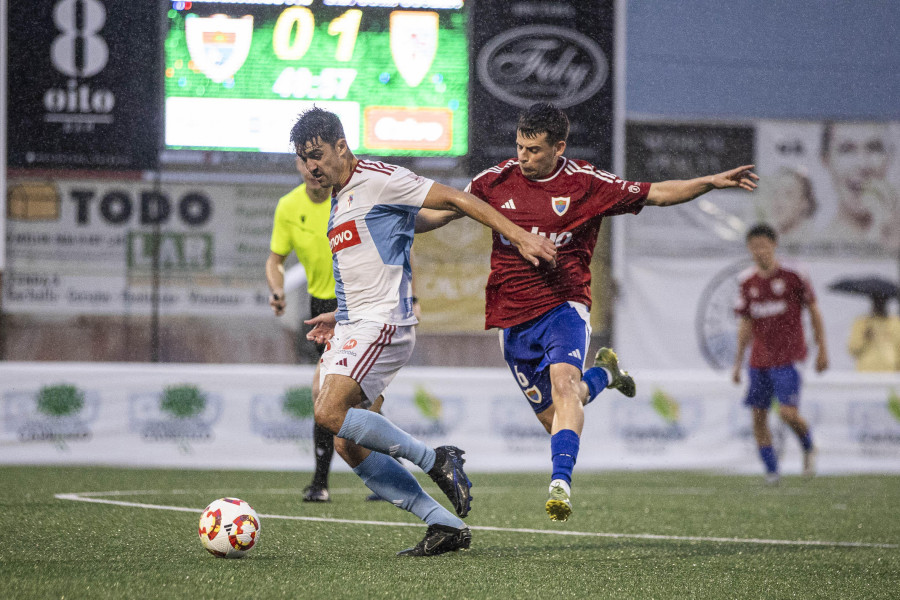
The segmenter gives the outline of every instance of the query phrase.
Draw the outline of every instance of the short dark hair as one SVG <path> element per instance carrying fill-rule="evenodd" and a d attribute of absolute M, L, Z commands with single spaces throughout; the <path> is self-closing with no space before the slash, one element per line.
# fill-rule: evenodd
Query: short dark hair
<path fill-rule="evenodd" d="M 754 225 L 747 231 L 745 239 L 748 243 L 752 238 L 759 237 L 767 237 L 773 242 L 777 242 L 777 234 L 775 229 L 767 223 L 759 223 Z"/>
<path fill-rule="evenodd" d="M 524 137 L 534 138 L 542 133 L 546 133 L 548 143 L 553 144 L 567 139 L 569 131 L 569 119 L 563 111 L 552 104 L 542 102 L 533 104 L 519 115 L 517 129 Z"/>
<path fill-rule="evenodd" d="M 305 146 L 307 142 L 318 139 L 333 146 L 340 139 L 347 139 L 340 118 L 334 113 L 315 106 L 300 114 L 296 122 L 291 129 L 290 140 L 295 148 Z"/>

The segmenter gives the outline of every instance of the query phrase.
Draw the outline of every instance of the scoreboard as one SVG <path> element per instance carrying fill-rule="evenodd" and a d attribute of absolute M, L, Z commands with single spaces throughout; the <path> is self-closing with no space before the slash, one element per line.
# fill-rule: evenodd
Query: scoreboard
<path fill-rule="evenodd" d="M 467 154 L 469 65 L 466 14 L 461 0 L 244 0 L 231 2 L 175 1 L 168 8 L 165 47 L 165 148 L 172 150 L 214 150 L 256 152 L 292 152 L 288 134 L 299 113 L 315 105 L 340 115 L 350 147 L 359 153 L 377 155 L 458 156 Z"/>

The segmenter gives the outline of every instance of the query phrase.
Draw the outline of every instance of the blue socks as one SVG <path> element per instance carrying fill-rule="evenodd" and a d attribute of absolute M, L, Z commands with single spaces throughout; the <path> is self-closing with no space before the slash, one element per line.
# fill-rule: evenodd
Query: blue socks
<path fill-rule="evenodd" d="M 574 431 L 567 429 L 563 429 L 552 435 L 550 444 L 551 448 L 552 464 L 553 470 L 551 480 L 560 479 L 571 484 L 572 472 L 575 465 L 580 444 L 580 438 Z"/>
<path fill-rule="evenodd" d="M 362 480 L 366 486 L 380 497 L 400 508 L 408 511 L 417 516 L 429 525 L 443 525 L 459 529 L 465 527 L 464 522 L 451 513 L 426 493 L 412 474 L 395 460 L 387 455 L 372 451 L 368 457 L 353 470 Z"/>
<path fill-rule="evenodd" d="M 583 372 L 583 381 L 587 384 L 589 392 L 589 396 L 586 403 L 589 403 L 609 385 L 609 375 L 605 369 L 598 367 L 592 367 Z"/>
<path fill-rule="evenodd" d="M 758 448 L 760 456 L 766 468 L 767 473 L 777 473 L 777 458 L 772 446 L 762 446 Z"/>
<path fill-rule="evenodd" d="M 800 442 L 803 449 L 806 453 L 812 449 L 813 445 L 811 433 L 808 429 L 804 435 L 800 437 Z"/>
<path fill-rule="evenodd" d="M 433 467 L 435 459 L 434 450 L 396 426 L 380 414 L 367 410 L 350 408 L 347 414 L 341 428 L 338 432 L 338 436 L 352 441 L 371 450 L 392 456 L 404 458 L 411 461 L 427 473 Z"/>

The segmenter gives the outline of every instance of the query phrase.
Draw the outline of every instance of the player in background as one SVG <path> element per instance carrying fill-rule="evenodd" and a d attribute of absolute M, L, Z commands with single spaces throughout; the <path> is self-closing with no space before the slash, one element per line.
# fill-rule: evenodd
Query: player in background
<path fill-rule="evenodd" d="M 266 278 L 271 293 L 269 303 L 276 316 L 283 316 L 286 306 L 284 263 L 292 249 L 306 272 L 310 317 L 335 311 L 337 304 L 330 246 L 326 235 L 331 206 L 331 188 L 322 187 L 310 174 L 298 156 L 296 164 L 304 182 L 279 199 L 275 213 L 270 244 L 271 251 L 266 263 Z M 314 424 L 313 438 L 315 462 L 315 470 L 312 481 L 303 491 L 303 502 L 329 502 L 328 477 L 334 452 L 333 433 Z M 319 389 L 319 370 L 318 362 L 312 384 L 313 401 L 317 397 Z M 379 410 L 384 397 L 380 397 L 373 403 L 367 403 L 374 410 Z M 317 353 L 321 357 L 325 344 L 316 344 Z"/>
<path fill-rule="evenodd" d="M 634 379 L 619 368 L 617 355 L 610 347 L 598 350 L 592 368 L 584 370 L 590 339 L 591 274 L 589 267 L 603 217 L 640 212 L 645 205 L 670 206 L 689 201 L 713 189 L 738 188 L 753 191 L 757 178 L 750 165 L 695 179 L 646 183 L 625 181 L 586 162 L 564 157 L 570 122 L 564 112 L 549 104 L 538 102 L 519 116 L 516 138 L 517 159 L 509 159 L 475 176 L 467 190 L 520 226 L 552 240 L 557 248 L 556 268 L 545 265 L 534 266 L 517 260 L 508 240 L 500 233 L 494 233 L 489 277 L 486 288 L 486 328 L 499 328 L 503 357 L 541 424 L 550 435 L 552 474 L 545 509 L 552 520 L 566 521 L 572 512 L 571 484 L 584 422 L 584 406 L 605 389 L 614 388 L 630 398 L 636 394 Z M 452 213 L 420 212 L 416 231 L 428 231 L 458 217 Z"/>
<path fill-rule="evenodd" d="M 307 337 L 318 342 L 328 342 L 320 364 L 323 382 L 315 404 L 315 422 L 337 435 L 336 450 L 373 492 L 424 520 L 429 526 L 422 542 L 399 554 L 410 556 L 429 556 L 470 547 L 471 531 L 461 520 L 430 497 L 407 470 L 390 456 L 406 458 L 426 472 L 449 498 L 458 516 L 465 517 L 471 506 L 470 482 L 463 469 L 463 451 L 450 445 L 432 449 L 375 412 L 353 408 L 364 400 L 378 397 L 411 355 L 415 339 L 410 257 L 416 215 L 422 207 L 461 212 L 502 233 L 532 265 L 554 260 L 557 251 L 549 240 L 523 230 L 473 196 L 423 178 L 402 167 L 355 158 L 348 144 L 338 116 L 317 107 L 303 113 L 291 130 L 291 140 L 310 173 L 322 187 L 332 187 L 332 207 L 328 234 L 333 255 L 338 310 L 306 321 L 314 327 Z"/>
<path fill-rule="evenodd" d="M 735 311 L 739 319 L 737 347 L 732 374 L 734 383 L 739 384 L 746 349 L 752 343 L 748 373 L 749 385 L 745 402 L 752 410 L 754 436 L 766 471 L 766 482 L 776 484 L 779 480 L 777 459 L 768 422 L 768 413 L 773 397 L 778 399 L 780 416 L 797 435 L 803 450 L 803 473 L 811 477 L 815 472 L 815 450 L 809 425 L 798 412 L 801 379 L 794 363 L 805 360 L 807 353 L 802 321 L 803 308 L 809 310 L 817 352 L 814 366 L 818 373 L 828 368 L 828 360 L 823 321 L 813 290 L 806 276 L 781 264 L 776 256 L 777 234 L 771 226 L 758 223 L 746 233 L 746 245 L 755 265 L 741 274 L 739 295 Z"/>

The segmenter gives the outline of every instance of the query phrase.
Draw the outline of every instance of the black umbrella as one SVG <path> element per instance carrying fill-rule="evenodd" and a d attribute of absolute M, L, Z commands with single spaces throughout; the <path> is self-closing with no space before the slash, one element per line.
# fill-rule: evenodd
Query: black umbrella
<path fill-rule="evenodd" d="M 872 297 L 889 298 L 897 296 L 900 289 L 896 283 L 877 276 L 870 276 L 859 278 L 850 278 L 842 279 L 833 283 L 828 286 L 830 290 L 837 292 L 841 292 L 864 295 Z"/>

